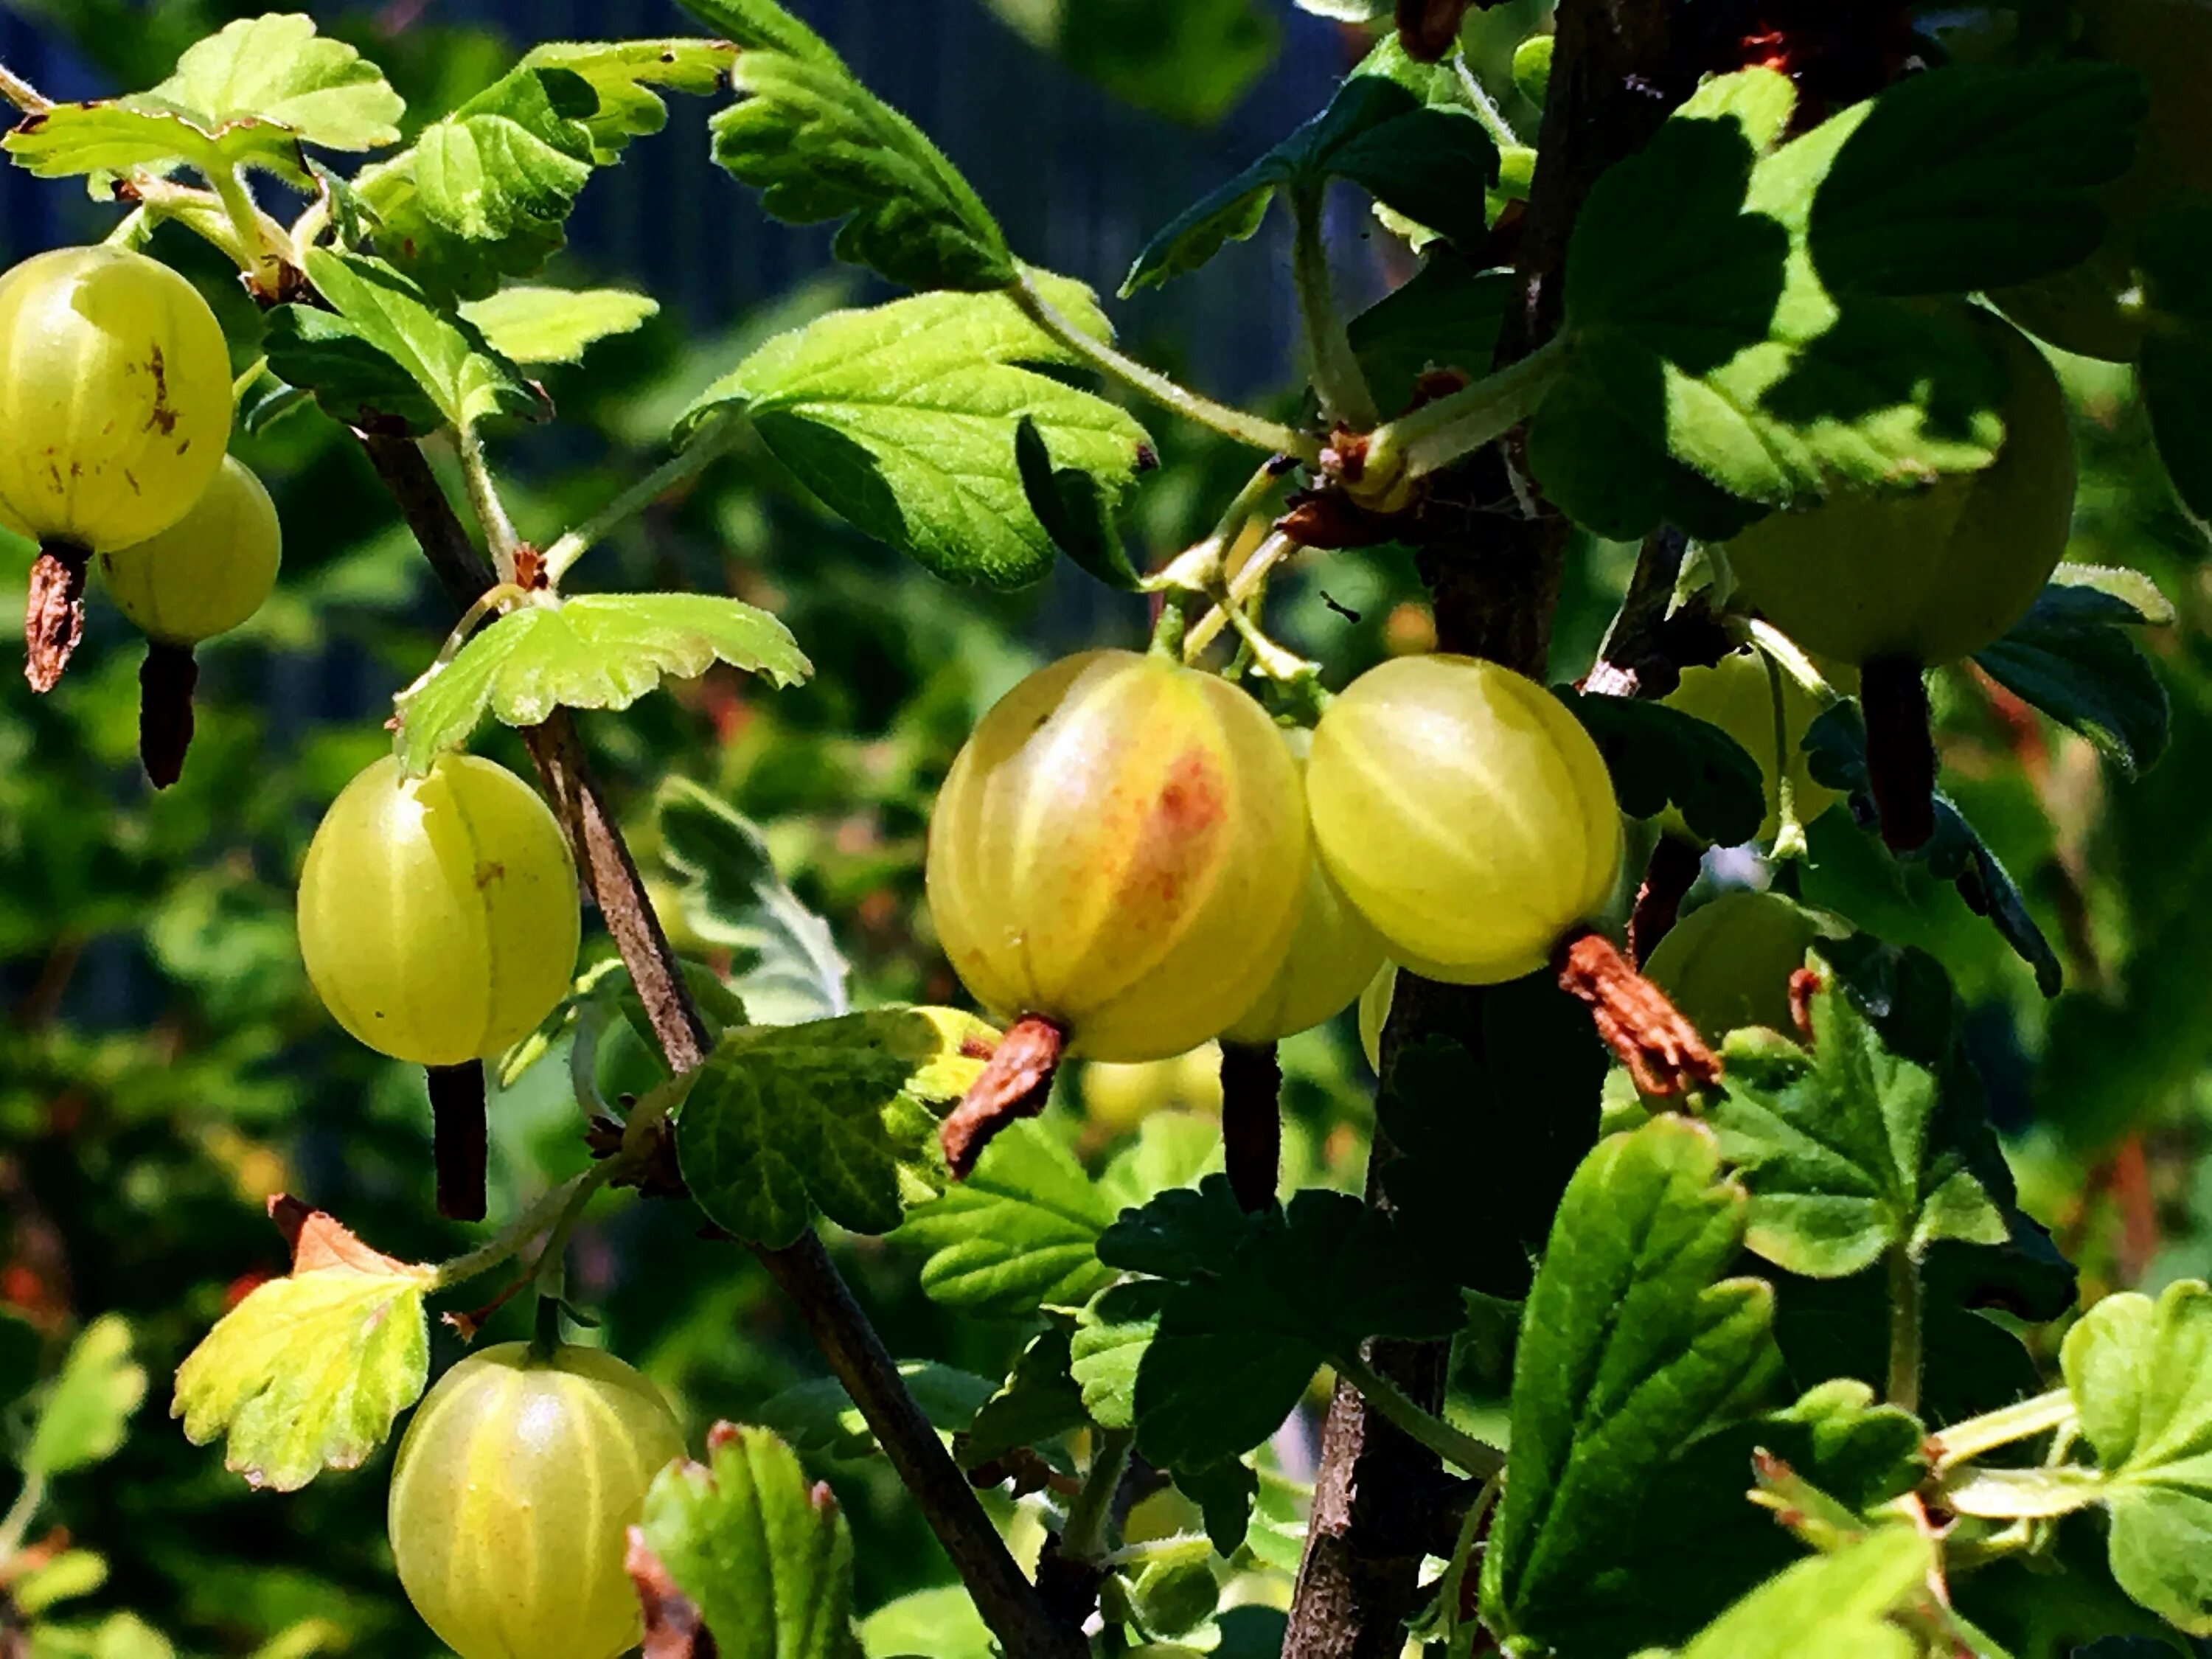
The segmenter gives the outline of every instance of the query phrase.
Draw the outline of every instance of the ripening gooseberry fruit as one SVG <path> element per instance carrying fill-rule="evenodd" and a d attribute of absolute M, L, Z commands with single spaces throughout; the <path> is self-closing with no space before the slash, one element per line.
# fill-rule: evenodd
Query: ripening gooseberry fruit
<path fill-rule="evenodd" d="M 1683 918 L 1665 935 L 1644 966 L 1644 972 L 1711 1042 L 1717 1045 L 1732 1030 L 1758 1025 L 1788 1033 L 1792 1028 L 1790 978 L 1805 965 L 1806 953 L 1819 939 L 1840 937 L 1846 931 L 1834 917 L 1808 908 L 1779 894 L 1740 891 L 1722 895 Z"/>
<path fill-rule="evenodd" d="M 1316 851 L 1310 849 L 1297 927 L 1285 944 L 1273 975 L 1252 1006 L 1221 1034 L 1225 1042 L 1266 1045 L 1307 1030 L 1335 1015 L 1358 998 L 1382 965 L 1386 953 L 1382 940 L 1347 898 Z M 1286 744 L 1297 761 L 1302 787 L 1311 734 L 1302 731 L 1285 734 Z"/>
<path fill-rule="evenodd" d="M 1662 700 L 1665 704 L 1717 727 L 1746 750 L 1759 766 L 1767 809 L 1756 838 L 1771 841 L 1779 830 L 1779 777 L 1786 776 L 1790 785 L 1795 814 L 1799 823 L 1811 823 L 1838 799 L 1838 794 L 1813 781 L 1809 757 L 1802 747 L 1804 733 L 1822 709 L 1816 698 L 1788 672 L 1771 673 L 1767 658 L 1754 647 L 1730 652 L 1712 666 L 1693 665 L 1681 669 L 1678 688 Z M 1676 810 L 1669 808 L 1662 821 L 1667 832 L 1697 841 Z M 1780 731 L 1777 731 L 1775 682 L 1780 683 Z M 1789 761 L 1785 770 L 1778 768 L 1778 739 Z"/>
<path fill-rule="evenodd" d="M 1368 672 L 1334 701 L 1316 729 L 1306 781 L 1315 840 L 1331 874 L 1397 960 L 1425 976 L 1452 983 L 1498 983 L 1532 972 L 1612 894 L 1623 848 L 1619 810 L 1604 760 L 1577 719 L 1541 685 L 1493 662 L 1443 654 L 1394 659 Z"/>
<path fill-rule="evenodd" d="M 1164 1110 L 1218 1115 L 1222 1104 L 1221 1059 L 1218 1045 L 1208 1043 L 1174 1058 L 1135 1063 L 1089 1062 L 1082 1067 L 1079 1094 L 1089 1121 L 1102 1136 L 1113 1137 L 1134 1132 L 1147 1117 Z"/>
<path fill-rule="evenodd" d="M 1305 819 L 1294 762 L 1259 704 L 1220 678 L 1127 651 L 1098 650 L 1071 657 L 1030 675 L 986 714 L 957 758 L 935 804 L 929 836 L 926 883 L 932 916 L 949 961 L 977 1000 L 1002 1017 L 1032 1017 L 1061 1028 L 1069 1050 L 1099 1060 L 1133 1061 L 1177 1055 L 1213 1037 L 1250 1005 L 1271 976 L 1297 915 L 1306 852 Z"/>
<path fill-rule="evenodd" d="M 441 757 L 424 778 L 404 779 L 395 757 L 382 757 L 356 777 L 334 801 L 312 841 L 299 885 L 298 922 L 301 951 L 315 989 L 338 1023 L 365 1044 L 393 1058 L 435 1067 L 495 1056 L 539 1024 L 570 989 L 581 925 L 574 869 L 562 828 L 539 796 L 519 777 L 489 761 L 457 753 Z"/>
<path fill-rule="evenodd" d="M 233 419 L 228 354 L 220 325 L 202 295 L 181 276 L 152 258 L 120 248 L 94 246 L 59 250 L 26 260 L 0 277 L 0 498 L 12 519 L 44 543 L 65 543 L 91 554 L 145 541 L 183 518 L 211 483 L 223 459 Z"/>
<path fill-rule="evenodd" d="M 252 618 L 272 592 L 281 561 L 282 529 L 274 503 L 255 473 L 232 457 L 227 458 L 214 481 L 187 514 L 173 526 L 143 542 L 102 552 L 98 562 L 108 593 L 125 617 L 152 641 L 190 647 L 226 633 Z"/>
<path fill-rule="evenodd" d="M 625 1566 L 627 1528 L 637 1522 L 654 1475 L 684 1451 L 678 1424 L 659 1389 L 635 1369 L 602 1351 L 563 1345 L 547 1358 L 515 1341 L 472 1354 L 450 1370 L 425 1398 L 400 1442 L 387 1504 L 389 1535 L 400 1583 L 421 1618 L 463 1659 L 611 1659 L 637 1644 L 643 1632 L 640 1604 Z"/>
<path fill-rule="evenodd" d="M 1996 641 L 2028 611 L 2064 551 L 2071 524 L 2076 467 L 2063 390 L 2049 363 L 2018 331 L 1988 312 L 1968 309 L 1960 313 L 1996 356 L 2008 380 L 2000 407 L 2006 435 L 1994 463 L 1978 471 L 1950 475 L 1921 488 L 1844 490 L 1807 509 L 1777 512 L 1728 544 L 1729 563 L 1746 599 L 1807 650 L 1856 665 L 1889 657 L 1934 666 L 1970 655 Z"/>

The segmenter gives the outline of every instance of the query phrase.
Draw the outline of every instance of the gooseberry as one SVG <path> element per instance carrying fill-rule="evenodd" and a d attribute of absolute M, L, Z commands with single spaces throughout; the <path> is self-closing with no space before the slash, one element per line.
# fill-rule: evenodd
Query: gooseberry
<path fill-rule="evenodd" d="M 1833 916 L 1805 908 L 1781 894 L 1736 891 L 1722 895 L 1683 918 L 1665 935 L 1642 969 L 1708 1041 L 1717 1045 L 1732 1030 L 1757 1025 L 1786 1032 L 1793 1029 L 1790 979 L 1804 965 L 1808 951 L 1821 939 L 1840 937 L 1847 930 Z"/>
<path fill-rule="evenodd" d="M 1084 1066 L 1080 1078 L 1080 1096 L 1087 1118 L 1102 1136 L 1112 1137 L 1131 1133 L 1157 1111 L 1175 1110 L 1216 1115 L 1222 1106 L 1221 1057 L 1218 1045 L 1208 1042 L 1182 1055 L 1158 1060 L 1128 1063 L 1091 1061 Z"/>
<path fill-rule="evenodd" d="M 610 1659 L 635 1645 L 643 1632 L 640 1603 L 624 1566 L 627 1529 L 639 1520 L 647 1490 L 659 1470 L 684 1454 L 681 1435 L 665 1399 L 648 1379 L 617 1358 L 596 1350 L 563 1345 L 546 1358 L 520 1341 L 494 1346 L 463 1359 L 424 1398 L 398 1447 L 389 1492 L 388 1531 L 399 1579 L 414 1607 L 438 1638 L 464 1659 Z"/>
<path fill-rule="evenodd" d="M 1457 983 L 1498 983 L 1532 972 L 1612 895 L 1623 847 L 1619 811 L 1603 757 L 1576 718 L 1541 685 L 1497 664 L 1459 655 L 1396 659 L 1367 672 L 1334 701 L 1316 729 L 1308 774 L 1309 803 L 1316 843 L 1330 873 L 1400 963 L 1431 979 Z"/>
<path fill-rule="evenodd" d="M 1815 696 L 1787 672 L 1771 672 L 1767 658 L 1755 648 L 1730 652 L 1712 666 L 1693 665 L 1681 669 L 1678 688 L 1663 702 L 1720 729 L 1748 753 L 1759 767 L 1767 810 L 1757 838 L 1770 841 L 1779 830 L 1779 777 L 1786 776 L 1790 785 L 1795 814 L 1799 823 L 1809 823 L 1837 801 L 1838 794 L 1814 781 L 1802 744 L 1806 731 L 1822 709 Z M 1694 840 L 1678 812 L 1670 808 L 1664 819 L 1668 831 Z M 1776 684 L 1779 682 L 1780 730 L 1777 728 Z M 1788 754 L 1786 770 L 1778 769 L 1778 751 Z"/>
<path fill-rule="evenodd" d="M 1990 346 L 2008 378 L 2001 408 L 2006 435 L 1994 463 L 1978 471 L 1950 475 L 1920 488 L 1843 490 L 1813 507 L 1775 513 L 1728 544 L 1729 564 L 1746 599 L 1807 650 L 1856 665 L 1885 657 L 1936 665 L 1968 656 L 1994 642 L 2026 614 L 2061 558 L 2070 529 L 2076 469 L 2064 395 L 2050 365 L 2019 331 L 1986 311 L 1965 310 L 1960 316 Z"/>
<path fill-rule="evenodd" d="M 1297 923 L 1284 948 L 1273 977 L 1253 1005 L 1222 1034 L 1225 1042 L 1256 1045 L 1272 1043 L 1306 1030 L 1334 1016 L 1356 1000 L 1384 962 L 1383 941 L 1349 901 L 1316 851 L 1310 850 Z M 1297 731 L 1285 738 L 1299 764 L 1302 782 L 1310 734 Z"/>
<path fill-rule="evenodd" d="M 576 878 L 567 841 L 551 811 L 524 781 L 488 760 L 448 754 L 422 779 L 404 779 L 395 758 L 381 758 L 353 779 L 330 808 L 311 843 L 299 886 L 298 923 L 301 951 L 315 990 L 341 1025 L 369 1047 L 394 1058 L 438 1067 L 496 1055 L 540 1023 L 569 990 L 580 937 Z"/>
<path fill-rule="evenodd" d="M 232 390 L 228 351 L 220 325 L 198 289 L 170 268 L 137 252 L 103 246 L 59 250 L 24 261 L 0 277 L 0 498 L 8 517 L 42 543 L 98 553 L 144 541 L 178 523 L 201 497 L 222 465 L 232 424 Z"/>
<path fill-rule="evenodd" d="M 1221 678 L 1123 650 L 1098 650 L 1069 658 L 1030 676 L 988 712 L 957 758 L 934 806 L 926 868 L 929 908 L 948 959 L 976 1000 L 1001 1017 L 1035 1017 L 1063 1029 L 1070 1050 L 1098 1060 L 1132 1061 L 1176 1055 L 1212 1037 L 1247 1009 L 1272 977 L 1302 902 L 1307 834 L 1295 765 L 1269 719 L 1254 701 Z"/>
<path fill-rule="evenodd" d="M 252 616 L 272 592 L 281 559 L 282 532 L 275 506 L 258 478 L 235 459 L 227 459 L 214 481 L 184 519 L 147 541 L 100 554 L 100 567 L 107 591 L 123 614 L 152 640 L 172 645 L 193 646 L 236 628 Z"/>

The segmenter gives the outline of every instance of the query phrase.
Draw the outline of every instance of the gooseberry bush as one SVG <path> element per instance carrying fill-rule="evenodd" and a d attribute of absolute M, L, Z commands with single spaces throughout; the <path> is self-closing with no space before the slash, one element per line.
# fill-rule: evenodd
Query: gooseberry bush
<path fill-rule="evenodd" d="M 462 1659 L 1118 1654 L 2000 1656 L 2193 1650 L 2212 1631 L 2212 1289 L 2178 1271 L 2153 1296 L 2077 1276 L 1999 1139 L 1945 951 L 1896 918 L 1948 903 L 2056 998 L 2066 968 L 1930 723 L 1966 694 L 2142 783 L 2172 723 L 2142 635 L 2175 611 L 2142 572 L 2076 562 L 2080 356 L 2141 390 L 2136 482 L 2212 516 L 2212 211 L 2203 101 L 2212 4 L 2181 0 L 1911 9 L 1563 0 L 1498 72 L 1463 49 L 1485 19 L 1464 0 L 1307 0 L 1366 48 L 1325 105 L 1151 240 L 1125 296 L 1231 258 L 1282 209 L 1302 323 L 1297 397 L 1260 410 L 1220 403 L 1126 352 L 1099 294 L 1027 260 L 947 156 L 776 0 L 684 0 L 696 37 L 539 45 L 456 107 L 409 112 L 375 63 L 295 13 L 234 21 L 147 89 L 68 104 L 3 71 L 12 162 L 116 206 L 105 244 L 37 255 L 0 278 L 0 523 L 32 544 L 24 697 L 77 696 L 88 607 L 109 604 L 146 636 L 139 748 L 154 786 L 190 777 L 196 647 L 248 623 L 279 585 L 280 514 L 229 441 L 313 426 L 373 471 L 457 618 L 392 678 L 390 751 L 332 788 L 296 879 L 296 946 L 330 1022 L 423 1079 L 439 1215 L 484 1221 L 490 1114 L 530 1081 L 558 1091 L 588 1160 L 441 1261 L 386 1255 L 305 1195 L 271 1198 L 291 1271 L 240 1287 L 176 1370 L 170 1411 L 200 1455 L 258 1488 L 389 1478 L 389 1560 L 422 1624 Z M 744 455 L 960 595 L 1037 584 L 1064 557 L 1124 606 L 1131 638 L 1006 678 L 936 787 L 922 871 L 939 994 L 855 1000 L 832 927 L 779 878 L 769 838 L 696 787 L 665 793 L 644 867 L 581 735 L 713 669 L 772 698 L 842 642 L 787 627 L 768 592 L 590 591 L 591 555 Z M 658 463 L 559 524 L 502 452 L 560 414 L 532 370 L 585 363 L 653 317 L 652 296 L 543 280 L 592 178 L 701 106 L 728 186 L 832 243 L 890 297 L 809 314 L 672 407 Z M 614 1194 L 684 1213 L 708 1262 L 757 1257 L 818 1347 L 825 1377 L 750 1424 L 702 1427 L 608 1346 L 571 1242 Z M 147 1380 L 112 1318 L 77 1336 L 23 1437 L 21 1497 L 0 1526 L 0 1627 L 33 1654 L 169 1652 L 132 1616 L 76 1617 L 101 1573 L 30 1536 L 51 1481 L 112 1454 Z M 1315 660 L 1285 621 L 1291 584 L 1397 547 L 1414 556 L 1433 637 Z M 880 1461 L 943 1550 L 939 1588 L 860 1607 L 853 1527 L 823 1469 Z M 1348 1183 L 1285 1135 L 1287 1046 L 1328 1023 L 1379 1074 Z M 962 1328 L 1012 1333 L 986 1374 L 889 1349 L 844 1277 L 860 1239 Z M 1146 480 L 1191 431 L 1244 455 L 1188 545 L 1151 544 Z M 1336 290 L 1331 244 L 1375 234 L 1401 244 L 1401 283 L 1355 316 Z M 1626 580 L 1601 641 L 1554 638 L 1562 590 L 1603 581 L 1611 550 Z M 465 1342 L 512 1304 L 532 1331 L 431 1374 L 432 1303 Z M 186 280 L 204 244 L 235 267 L 237 294 Z M 513 729 L 535 778 L 468 750 Z M 1146 1078 L 1212 1110 L 1150 1110 Z M 2077 906 L 2075 963 L 2106 921 Z"/>

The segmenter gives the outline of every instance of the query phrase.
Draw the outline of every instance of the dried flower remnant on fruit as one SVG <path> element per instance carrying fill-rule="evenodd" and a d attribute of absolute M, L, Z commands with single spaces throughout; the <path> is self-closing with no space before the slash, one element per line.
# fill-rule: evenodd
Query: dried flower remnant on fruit
<path fill-rule="evenodd" d="M 986 1145 L 1000 1131 L 1018 1119 L 1036 1116 L 1043 1110 L 1066 1042 L 1066 1030 L 1046 1018 L 1031 1014 L 1017 1020 L 1002 1038 L 985 1070 L 940 1127 L 940 1141 L 952 1175 L 963 1179 L 971 1173 Z"/>
<path fill-rule="evenodd" d="M 1695 1086 L 1710 1085 L 1720 1078 L 1722 1066 L 1699 1035 L 1658 988 L 1638 975 L 1611 942 L 1596 933 L 1585 932 L 1565 944 L 1557 966 L 1561 988 L 1589 1006 L 1600 1036 L 1627 1066 L 1641 1093 L 1662 1099 L 1685 1094 Z"/>
<path fill-rule="evenodd" d="M 82 635 L 88 557 L 82 550 L 66 546 L 49 546 L 42 550 L 32 568 L 25 620 L 26 658 L 25 677 L 34 691 L 43 694 L 52 690 L 63 675 Z"/>
<path fill-rule="evenodd" d="M 642 1527 L 634 1525 L 628 1529 L 625 1567 L 636 1589 L 644 1613 L 645 1632 L 641 1650 L 644 1659 L 713 1659 L 718 1650 L 697 1607 L 681 1590 L 662 1561 L 646 1541 Z"/>

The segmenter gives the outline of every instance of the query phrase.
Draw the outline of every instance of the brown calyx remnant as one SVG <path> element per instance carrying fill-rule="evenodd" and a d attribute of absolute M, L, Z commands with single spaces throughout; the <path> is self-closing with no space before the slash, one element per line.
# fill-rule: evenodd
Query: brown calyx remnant
<path fill-rule="evenodd" d="M 1629 921 L 1627 936 L 1629 959 L 1640 969 L 1678 920 L 1680 903 L 1696 881 L 1703 867 L 1701 849 L 1678 835 L 1662 833 L 1653 850 Z"/>
<path fill-rule="evenodd" d="M 517 586 L 527 591 L 542 591 L 550 586 L 544 553 L 533 545 L 524 544 L 516 549 L 514 557 L 514 580 Z"/>
<path fill-rule="evenodd" d="M 1640 1091 L 1660 1099 L 1687 1093 L 1692 1086 L 1709 1085 L 1719 1079 L 1722 1066 L 1697 1031 L 1658 988 L 1642 977 L 1611 942 L 1595 932 L 1586 931 L 1568 939 L 1554 959 L 1561 988 L 1590 1006 L 1598 1033 L 1628 1067 Z"/>
<path fill-rule="evenodd" d="M 179 780 L 195 730 L 193 699 L 199 674 L 192 647 L 151 640 L 141 669 L 140 754 L 147 776 L 156 789 L 166 789 Z"/>
<path fill-rule="evenodd" d="M 1474 0 L 1396 0 L 1396 21 L 1401 40 L 1409 55 L 1421 62 L 1437 63 L 1449 52 L 1457 40 L 1461 21 Z"/>
<path fill-rule="evenodd" d="M 1866 724 L 1868 774 L 1884 841 L 1894 852 L 1909 852 L 1927 845 L 1936 829 L 1934 796 L 1938 763 L 1930 731 L 1930 713 L 1923 665 L 1911 659 L 1893 657 L 1875 659 L 1862 665 L 1861 701 Z"/>
<path fill-rule="evenodd" d="M 43 695 L 58 684 L 82 638 L 84 623 L 83 600 L 89 556 L 85 550 L 64 543 L 45 544 L 32 568 L 25 620 L 27 655 L 25 677 L 33 690 Z"/>
<path fill-rule="evenodd" d="M 433 1118 L 436 1209 L 447 1219 L 479 1221 L 485 1217 L 488 1164 L 488 1120 L 483 1062 L 471 1060 L 459 1065 L 426 1067 Z"/>
<path fill-rule="evenodd" d="M 1822 988 L 1823 981 L 1819 973 L 1809 966 L 1795 969 L 1789 982 L 1788 992 L 1790 1013 L 1793 1024 L 1801 1035 L 1809 1039 L 1813 1036 L 1812 1000 Z"/>
<path fill-rule="evenodd" d="M 1030 1013 L 1016 1021 L 1005 1033 L 984 1071 L 940 1127 L 940 1142 L 953 1176 L 963 1180 L 973 1170 L 985 1146 L 999 1132 L 1018 1119 L 1036 1116 L 1044 1108 L 1068 1037 L 1065 1027 L 1045 1017 Z"/>

